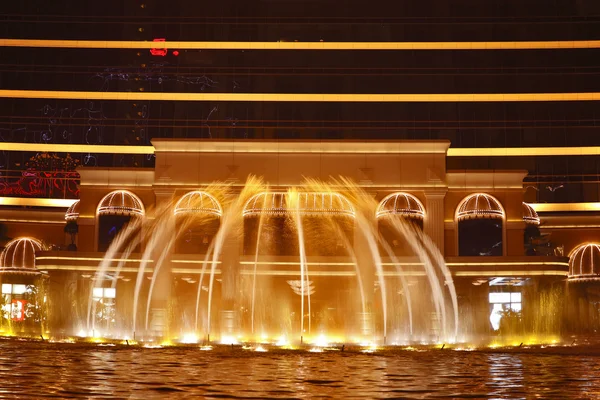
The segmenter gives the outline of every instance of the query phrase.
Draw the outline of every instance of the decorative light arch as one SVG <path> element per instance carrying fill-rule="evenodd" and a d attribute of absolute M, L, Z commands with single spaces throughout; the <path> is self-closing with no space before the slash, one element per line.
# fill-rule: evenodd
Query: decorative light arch
<path fill-rule="evenodd" d="M 214 215 L 218 217 L 222 216 L 222 207 L 213 195 L 203 191 L 194 191 L 184 194 L 176 204 L 174 211 L 175 215 L 196 213 L 203 214 Z"/>
<path fill-rule="evenodd" d="M 378 206 L 376 213 L 376 218 L 386 217 L 396 215 L 409 218 L 423 220 L 425 216 L 425 210 L 423 205 L 414 195 L 403 192 L 396 192 L 385 197 Z"/>
<path fill-rule="evenodd" d="M 78 200 L 72 204 L 67 210 L 65 214 L 65 220 L 68 221 L 74 221 L 78 219 L 79 215 L 79 208 L 80 200 Z"/>
<path fill-rule="evenodd" d="M 569 280 L 589 281 L 592 280 L 600 280 L 600 243 L 584 243 L 573 249 L 569 255 Z"/>
<path fill-rule="evenodd" d="M 301 214 L 306 215 L 316 215 L 333 214 L 354 217 L 355 213 L 354 207 L 346 197 L 336 192 L 296 192 L 292 194 L 285 192 L 262 192 L 250 198 L 244 207 L 243 216 L 255 216 L 264 214 L 273 215 L 285 215 L 288 213 L 297 211 Z M 290 203 L 294 204 L 293 208 L 288 207 L 288 195 L 298 196 Z"/>
<path fill-rule="evenodd" d="M 457 207 L 455 217 L 457 221 L 480 218 L 481 219 L 505 219 L 505 212 L 503 207 L 499 201 L 494 197 L 485 193 L 477 193 L 466 196 Z"/>
<path fill-rule="evenodd" d="M 133 193 L 127 190 L 116 190 L 106 195 L 100 202 L 97 208 L 97 215 L 119 215 L 117 214 L 131 215 L 144 216 L 145 212 L 144 206 L 141 200 Z"/>
<path fill-rule="evenodd" d="M 36 252 L 43 250 L 43 246 L 41 242 L 35 238 L 25 237 L 20 237 L 10 241 L 0 255 L 0 273 L 36 274 L 38 274 L 35 261 L 35 256 Z"/>
<path fill-rule="evenodd" d="M 528 224 L 537 225 L 541 224 L 540 223 L 540 219 L 536 211 L 528 204 L 524 202 L 522 203 L 523 207 L 523 221 Z"/>

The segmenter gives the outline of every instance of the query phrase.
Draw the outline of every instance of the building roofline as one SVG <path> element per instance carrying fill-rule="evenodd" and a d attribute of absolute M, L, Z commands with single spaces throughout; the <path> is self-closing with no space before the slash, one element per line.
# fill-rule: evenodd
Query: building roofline
<path fill-rule="evenodd" d="M 362 154 L 366 153 L 389 154 L 446 154 L 451 142 L 447 140 L 430 140 L 426 141 L 412 140 L 293 140 L 235 139 L 224 140 L 206 139 L 161 139 L 152 139 L 152 144 L 155 148 L 156 153 L 163 152 L 221 153 L 320 153 L 343 154 Z"/>

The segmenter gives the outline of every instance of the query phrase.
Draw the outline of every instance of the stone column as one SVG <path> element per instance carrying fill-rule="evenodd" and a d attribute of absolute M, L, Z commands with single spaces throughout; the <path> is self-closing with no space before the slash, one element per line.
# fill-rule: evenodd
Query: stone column
<path fill-rule="evenodd" d="M 171 269 L 171 260 L 174 249 L 174 244 L 169 248 L 168 245 L 169 241 L 174 240 L 176 226 L 172 208 L 167 206 L 173 201 L 174 189 L 159 189 L 154 191 L 156 196 L 155 213 L 155 224 L 154 229 L 151 235 L 157 239 L 156 246 L 151 252 L 153 263 L 150 264 L 154 272 L 158 266 L 158 262 L 162 256 L 164 259 L 155 281 L 150 306 L 150 314 L 149 329 L 154 336 L 161 337 L 168 336 L 169 325 L 168 317 L 169 303 L 171 299 L 172 274 Z M 152 238 L 143 244 L 147 246 L 151 244 Z M 143 308 L 143 304 L 139 304 L 138 315 Z M 166 256 L 163 253 L 169 249 Z"/>
<path fill-rule="evenodd" d="M 429 191 L 425 191 L 426 205 L 425 203 L 426 214 L 424 222 L 424 231 L 432 240 L 436 245 L 442 254 L 443 256 L 445 254 L 444 245 L 444 200 L 446 193 L 446 189 L 441 190 Z"/>

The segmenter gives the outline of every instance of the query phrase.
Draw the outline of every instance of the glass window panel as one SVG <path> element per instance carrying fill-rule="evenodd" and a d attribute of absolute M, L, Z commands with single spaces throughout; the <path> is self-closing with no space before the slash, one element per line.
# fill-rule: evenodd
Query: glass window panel
<path fill-rule="evenodd" d="M 12 285 L 10 284 L 2 284 L 2 294 L 11 294 L 12 292 Z"/>
<path fill-rule="evenodd" d="M 115 298 L 116 296 L 116 289 L 114 288 L 105 288 L 104 291 L 104 297 L 107 298 Z"/>
<path fill-rule="evenodd" d="M 93 288 L 93 297 L 96 298 L 102 298 L 103 296 L 103 288 Z"/>
<path fill-rule="evenodd" d="M 489 293 L 489 302 L 492 303 L 510 303 L 510 293 L 499 293 L 495 292 L 497 293 Z"/>
<path fill-rule="evenodd" d="M 26 285 L 20 284 L 13 284 L 12 291 L 13 294 L 22 294 L 26 292 Z"/>
<path fill-rule="evenodd" d="M 521 293 L 517 292 L 513 293 L 511 293 L 511 303 L 521 303 L 522 299 Z"/>
<path fill-rule="evenodd" d="M 510 307 L 513 311 L 517 312 L 521 311 L 522 307 L 522 304 L 520 303 L 512 303 L 510 306 Z"/>

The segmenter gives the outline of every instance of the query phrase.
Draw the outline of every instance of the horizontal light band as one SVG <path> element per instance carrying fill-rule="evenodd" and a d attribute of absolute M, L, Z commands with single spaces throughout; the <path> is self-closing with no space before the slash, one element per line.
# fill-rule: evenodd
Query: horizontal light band
<path fill-rule="evenodd" d="M 543 229 L 595 229 L 600 228 L 600 225 L 542 225 L 538 228 Z"/>
<path fill-rule="evenodd" d="M 240 264 L 243 265 L 255 265 L 253 264 L 260 265 L 300 265 L 300 262 L 283 262 L 271 261 L 273 262 L 265 261 L 254 262 L 250 261 L 241 261 Z M 326 265 L 329 266 L 352 266 L 357 264 L 349 262 L 307 262 L 303 265 L 322 266 Z"/>
<path fill-rule="evenodd" d="M 26 39 L 0 39 L 0 47 L 68 48 L 107 49 L 138 49 L 169 48 L 181 50 L 188 49 L 243 50 L 515 50 L 538 49 L 577 49 L 600 48 L 600 40 L 564 41 L 527 41 L 467 42 L 238 42 L 216 41 L 167 41 L 161 42 L 139 41 L 102 41 L 80 40 L 48 40 Z"/>
<path fill-rule="evenodd" d="M 543 156 L 591 156 L 600 155 L 600 146 L 590 146 L 588 147 L 542 147 L 508 148 L 450 148 L 447 152 L 447 157 L 498 157 Z M 99 153 L 122 154 L 137 154 L 150 155 L 155 153 L 155 148 L 151 146 L 90 145 L 25 143 L 7 142 L 0 142 L 0 151 L 17 151 L 69 153 Z M 379 151 L 372 149 L 361 149 L 361 145 L 351 149 L 337 148 L 333 147 L 325 149 L 316 148 L 309 150 L 298 147 L 294 150 L 285 148 L 275 149 L 260 147 L 245 149 L 243 145 L 237 149 L 233 147 L 227 149 L 213 147 L 210 142 L 206 142 L 206 146 L 200 141 L 199 146 L 205 148 L 189 150 L 191 152 L 222 152 L 283 153 L 313 153 L 350 154 L 379 153 L 394 154 L 399 151 L 391 149 L 384 151 Z M 428 152 L 425 148 L 420 150 L 414 150 L 415 153 L 439 153 L 436 148 Z"/>
<path fill-rule="evenodd" d="M 0 90 L 0 98 L 53 99 L 85 100 L 146 101 L 183 101 L 266 102 L 361 102 L 394 103 L 398 102 L 407 103 L 430 102 L 542 102 L 565 101 L 600 101 L 600 93 L 594 92 L 562 93 L 489 93 L 467 94 L 329 94 L 267 93 L 176 93 L 154 92 L 102 92 L 68 91 L 9 90 Z"/>
<path fill-rule="evenodd" d="M 37 152 L 41 151 L 67 153 L 99 153 L 122 154 L 142 154 L 146 155 L 150 154 L 154 154 L 154 147 L 152 146 L 99 145 L 59 144 L 52 144 L 34 143 L 2 142 L 0 145 L 0 151 L 22 151 Z"/>
<path fill-rule="evenodd" d="M 181 268 L 172 268 L 171 271 L 176 274 L 201 274 L 202 270 L 201 269 Z M 213 274 L 217 275 L 221 274 L 221 270 L 219 269 L 215 269 Z M 204 272 L 206 276 L 210 276 L 211 273 L 212 272 L 208 270 Z"/>
<path fill-rule="evenodd" d="M 459 271 L 455 273 L 455 276 L 493 276 L 497 277 L 518 276 L 568 276 L 568 271 L 550 270 L 542 270 L 538 271 Z"/>
<path fill-rule="evenodd" d="M 78 199 L 61 199 L 39 198 L 32 198 L 10 197 L 0 197 L 0 206 L 18 206 L 41 207 L 62 207 L 67 208 L 71 206 Z"/>
<path fill-rule="evenodd" d="M 573 212 L 596 211 L 600 211 L 600 202 L 590 202 L 588 203 L 527 203 L 537 212 Z"/>
<path fill-rule="evenodd" d="M 589 147 L 526 147 L 504 148 L 450 148 L 447 155 L 450 157 L 493 157 L 508 156 L 512 157 L 519 156 L 583 156 L 600 155 L 600 146 L 591 146 Z"/>
<path fill-rule="evenodd" d="M 172 263 L 194 264 L 204 264 L 205 262 L 204 260 L 171 260 Z M 213 264 L 212 257 L 210 260 L 206 261 L 206 263 L 207 265 L 212 264 Z M 215 264 L 221 264 L 221 261 L 216 261 Z"/>
<path fill-rule="evenodd" d="M 40 256 L 35 258 L 38 260 L 64 260 L 87 261 L 102 261 L 104 260 L 112 262 L 142 262 L 142 259 L 107 259 L 100 257 L 77 257 L 55 256 Z M 144 260 L 152 264 L 153 260 Z"/>
<path fill-rule="evenodd" d="M 4 218 L 0 217 L 0 221 L 3 222 L 25 223 L 46 224 L 59 224 L 64 226 L 65 222 L 64 218 L 59 220 L 54 221 L 50 220 L 42 220 L 20 219 L 14 219 Z"/>

